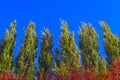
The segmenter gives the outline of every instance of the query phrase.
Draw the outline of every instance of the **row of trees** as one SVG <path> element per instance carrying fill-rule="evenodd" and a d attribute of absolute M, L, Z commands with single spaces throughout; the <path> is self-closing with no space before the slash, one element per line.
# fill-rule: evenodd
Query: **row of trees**
<path fill-rule="evenodd" d="M 120 57 L 119 59 L 120 53 L 120 41 L 118 37 L 114 34 L 111 31 L 109 26 L 104 22 L 100 22 L 101 27 L 102 25 L 103 32 L 104 44 L 104 48 L 108 57 L 109 58 L 105 59 L 104 56 L 99 56 L 99 48 L 97 32 L 91 24 L 82 23 L 82 26 L 79 31 L 79 47 L 77 47 L 77 46 L 74 39 L 74 32 L 69 31 L 68 27 L 68 23 L 65 21 L 61 21 L 61 29 L 62 31 L 60 35 L 60 41 L 59 39 L 60 46 L 56 47 L 55 51 L 54 49 L 53 51 L 53 37 L 50 32 L 48 28 L 45 28 L 45 30 L 42 34 L 42 38 L 40 39 L 39 39 L 39 38 L 35 31 L 35 24 L 32 22 L 30 22 L 25 32 L 24 40 L 22 41 L 22 45 L 20 48 L 18 56 L 15 60 L 15 62 L 13 62 L 14 54 L 14 49 L 16 42 L 16 21 L 15 21 L 10 24 L 10 29 L 6 30 L 6 34 L 0 42 L 0 76 L 2 76 L 2 72 L 14 73 L 16 77 L 23 77 L 27 80 L 33 80 L 35 77 L 35 66 L 36 62 L 35 61 L 38 49 L 38 44 L 39 40 L 40 40 L 42 40 L 40 46 L 40 52 L 41 56 L 39 58 L 38 77 L 43 77 L 44 80 L 46 77 L 46 75 L 50 75 L 50 71 L 51 73 L 53 70 L 54 75 L 59 76 L 61 76 L 69 80 L 71 80 L 69 76 L 73 75 L 69 72 L 70 69 L 74 67 L 74 68 L 78 69 L 82 66 L 86 67 L 85 72 L 89 72 L 89 68 L 87 66 L 93 65 L 92 70 L 92 71 L 98 74 L 98 75 L 103 72 L 107 73 L 109 66 L 110 65 L 114 64 L 120 61 Z M 56 62 L 54 64 L 53 62 L 53 58 Z M 106 62 L 108 62 L 108 65 L 106 65 Z M 80 55 L 81 57 L 81 62 L 80 59 Z"/>

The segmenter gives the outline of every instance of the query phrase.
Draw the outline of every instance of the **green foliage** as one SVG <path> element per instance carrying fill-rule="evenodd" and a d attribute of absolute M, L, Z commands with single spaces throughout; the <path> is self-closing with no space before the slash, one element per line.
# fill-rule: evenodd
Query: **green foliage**
<path fill-rule="evenodd" d="M 53 43 L 53 39 L 48 29 L 46 28 L 45 27 L 45 32 L 42 33 L 42 41 L 40 46 L 40 50 L 41 56 L 39 60 L 39 75 L 43 75 L 42 76 L 44 75 L 44 77 L 46 73 L 47 74 L 50 70 L 52 66 L 52 51 L 53 45 L 52 41 Z"/>
<path fill-rule="evenodd" d="M 109 64 L 111 64 L 111 63 L 115 57 L 119 56 L 119 38 L 111 32 L 110 27 L 106 24 L 108 23 L 102 22 L 99 23 L 101 24 L 103 31 L 104 42 L 104 46 L 107 56 L 108 56 L 108 60 L 107 58 Z"/>
<path fill-rule="evenodd" d="M 88 25 L 83 23 L 82 26 L 82 27 L 79 32 L 79 44 L 81 52 L 82 59 L 82 63 L 84 66 L 88 66 L 92 64 L 93 66 L 94 64 L 94 71 L 98 71 L 98 56 L 99 58 L 98 52 L 99 46 L 97 42 L 98 40 L 97 34 L 95 30 L 92 26 L 93 25 L 89 24 Z"/>
<path fill-rule="evenodd" d="M 35 69 L 34 64 L 35 66 L 35 58 L 37 51 L 37 47 L 38 39 L 37 35 L 35 31 L 35 24 L 32 22 L 31 21 L 28 27 L 25 31 L 25 37 L 23 41 L 22 47 L 20 48 L 19 55 L 17 59 L 16 68 L 18 76 L 25 76 L 26 80 L 34 79 L 34 73 L 33 73 Z"/>
<path fill-rule="evenodd" d="M 10 29 L 8 30 L 7 28 L 6 33 L 3 39 L 2 40 L 1 44 L 0 57 L 0 73 L 3 71 L 13 72 L 13 58 L 14 50 L 16 35 L 16 21 L 12 22 L 10 25 Z"/>
<path fill-rule="evenodd" d="M 77 47 L 75 43 L 74 37 L 74 33 L 72 31 L 72 34 L 70 33 L 68 29 L 68 25 L 67 22 L 63 21 L 61 21 L 62 25 L 62 32 L 60 36 L 61 37 L 60 40 L 60 44 L 62 57 L 62 61 L 61 65 L 64 64 L 65 68 L 64 66 L 65 70 L 63 71 L 66 71 L 62 73 L 67 74 L 69 73 L 67 73 L 71 66 L 72 67 L 77 67 L 77 69 L 80 65 L 80 57 Z"/>
<path fill-rule="evenodd" d="M 74 40 L 74 35 L 73 31 L 71 35 L 68 29 L 68 25 L 67 22 L 63 21 L 61 22 L 62 24 L 62 30 L 60 42 L 61 50 L 63 61 L 67 66 L 71 66 L 78 67 L 80 66 L 80 61 L 79 60 L 80 58 L 79 53 L 77 49 L 77 47 Z M 78 62 L 73 62 L 76 61 Z"/>
<path fill-rule="evenodd" d="M 61 61 L 59 66 L 55 65 L 55 73 L 57 76 L 61 76 L 65 78 L 66 77 L 68 77 L 66 76 L 70 74 L 67 67 L 66 68 L 66 64 L 62 61 Z"/>
<path fill-rule="evenodd" d="M 106 74 L 107 70 L 106 61 L 104 57 L 100 57 L 99 70 L 100 74 L 101 73 L 105 72 Z"/>

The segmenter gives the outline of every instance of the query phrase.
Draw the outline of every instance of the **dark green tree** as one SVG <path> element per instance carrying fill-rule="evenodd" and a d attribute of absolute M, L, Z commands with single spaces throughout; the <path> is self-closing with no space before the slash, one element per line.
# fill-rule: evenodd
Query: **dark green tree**
<path fill-rule="evenodd" d="M 0 40 L 0 55 L 2 53 L 4 45 L 3 47 L 3 40 L 4 39 Z M 1 60 L 0 59 L 0 61 L 1 61 Z"/>
<path fill-rule="evenodd" d="M 52 54 L 53 42 L 53 38 L 50 33 L 48 29 L 46 28 L 45 27 L 45 32 L 42 33 L 42 41 L 40 46 L 40 50 L 41 56 L 39 59 L 39 74 L 40 76 L 44 76 L 45 79 L 45 75 L 48 74 L 48 73 L 52 67 Z"/>
<path fill-rule="evenodd" d="M 98 38 L 97 34 L 95 30 L 92 26 L 91 24 L 87 24 L 83 23 L 82 26 L 82 27 L 79 32 L 79 47 L 81 51 L 82 60 L 82 64 L 85 66 L 93 65 L 94 67 L 93 71 L 94 70 L 96 73 L 98 70 L 98 57 L 99 59 L 98 51 L 99 47 L 98 42 Z"/>
<path fill-rule="evenodd" d="M 32 22 L 30 22 L 28 27 L 25 31 L 25 35 L 24 39 L 22 43 L 22 47 L 20 49 L 16 64 L 16 68 L 18 76 L 25 76 L 26 80 L 30 80 L 34 79 L 34 75 L 35 65 L 35 59 L 37 51 L 38 37 L 35 31 L 35 24 Z"/>
<path fill-rule="evenodd" d="M 119 57 L 120 55 L 120 38 L 119 40 Z"/>
<path fill-rule="evenodd" d="M 113 61 L 115 57 L 119 56 L 119 38 L 111 32 L 110 28 L 107 23 L 103 22 L 100 22 L 100 26 L 101 25 L 103 30 L 104 44 L 104 48 L 108 57 L 107 60 L 110 65 Z"/>
<path fill-rule="evenodd" d="M 58 47 L 56 47 L 54 55 L 55 57 L 56 64 L 59 68 L 60 62 L 59 50 Z"/>
<path fill-rule="evenodd" d="M 2 71 L 13 72 L 13 61 L 14 51 L 14 47 L 16 42 L 15 38 L 16 40 L 16 21 L 12 22 L 10 25 L 10 29 L 8 30 L 7 28 L 6 33 L 4 37 L 1 41 L 1 43 L 0 48 L 1 46 L 0 53 L 0 74 Z"/>
<path fill-rule="evenodd" d="M 0 64 L 2 60 L 2 56 L 1 55 L 4 47 L 3 40 L 4 39 L 0 40 Z M 1 74 L 1 70 L 0 68 L 0 72 Z"/>

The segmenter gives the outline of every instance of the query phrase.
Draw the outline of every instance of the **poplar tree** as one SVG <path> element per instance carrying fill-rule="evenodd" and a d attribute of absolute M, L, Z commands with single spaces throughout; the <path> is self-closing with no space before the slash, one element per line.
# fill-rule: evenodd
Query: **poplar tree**
<path fill-rule="evenodd" d="M 30 22 L 27 29 L 25 31 L 25 35 L 24 39 L 22 43 L 22 47 L 20 49 L 19 54 L 17 59 L 16 68 L 18 76 L 25 76 L 25 78 L 26 80 L 30 80 L 34 79 L 34 75 L 35 65 L 35 59 L 37 51 L 38 36 L 37 35 L 35 31 L 35 24 L 32 22 Z"/>
<path fill-rule="evenodd" d="M 83 23 L 82 26 L 82 27 L 79 32 L 79 47 L 81 51 L 82 60 L 82 64 L 85 66 L 93 65 L 94 66 L 93 69 L 96 73 L 98 70 L 98 56 L 99 58 L 98 51 L 99 47 L 98 42 L 98 38 L 97 34 L 95 30 L 92 26 L 91 24 L 87 24 Z"/>
<path fill-rule="evenodd" d="M 80 58 L 79 53 L 77 47 L 75 43 L 74 36 L 74 32 L 71 33 L 73 34 L 70 33 L 68 29 L 68 25 L 67 22 L 63 21 L 61 21 L 62 25 L 62 32 L 60 36 L 61 37 L 60 40 L 60 44 L 62 56 L 62 60 L 68 67 L 72 66 L 70 67 L 79 67 L 80 65 Z"/>
<path fill-rule="evenodd" d="M 68 25 L 67 22 L 63 21 L 61 21 L 62 27 L 62 32 L 60 36 L 60 44 L 62 59 L 62 61 L 60 65 L 61 65 L 60 69 L 63 68 L 62 65 L 63 67 L 64 65 L 64 69 L 61 70 L 65 71 L 60 74 L 64 73 L 63 76 L 65 76 L 71 73 L 68 73 L 68 70 L 72 67 L 76 67 L 77 69 L 80 65 L 80 56 L 76 45 L 74 39 L 74 33 L 72 32 L 71 34 L 68 29 Z"/>
<path fill-rule="evenodd" d="M 1 43 L 0 48 L 1 46 L 0 53 L 0 73 L 4 71 L 7 71 L 9 74 L 9 72 L 13 72 L 13 61 L 14 51 L 14 47 L 16 42 L 15 38 L 16 40 L 16 21 L 12 22 L 10 25 L 10 29 L 9 30 L 7 29 L 4 37 L 1 41 Z"/>
<path fill-rule="evenodd" d="M 48 73 L 52 67 L 52 55 L 53 41 L 53 36 L 52 38 L 51 34 L 47 28 L 45 28 L 45 32 L 42 33 L 42 39 L 40 47 L 41 58 L 40 56 L 39 61 L 39 74 L 40 76 L 44 76 L 44 79 L 45 77 Z"/>
<path fill-rule="evenodd" d="M 107 60 L 109 64 L 113 64 L 111 63 L 113 62 L 115 57 L 119 56 L 119 39 L 116 35 L 111 32 L 110 28 L 107 23 L 103 22 L 100 22 L 100 26 L 101 25 L 103 30 L 104 44 L 104 48 L 108 57 Z"/>

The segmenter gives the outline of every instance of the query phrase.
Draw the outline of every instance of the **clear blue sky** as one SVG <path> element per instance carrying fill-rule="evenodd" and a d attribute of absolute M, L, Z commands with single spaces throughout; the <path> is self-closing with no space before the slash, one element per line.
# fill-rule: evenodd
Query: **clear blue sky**
<path fill-rule="evenodd" d="M 60 23 L 59 18 L 61 18 L 65 20 L 69 23 L 69 28 L 71 31 L 75 31 L 75 39 L 78 44 L 78 26 L 81 26 L 80 22 L 91 22 L 97 31 L 99 36 L 101 37 L 102 30 L 98 23 L 99 21 L 103 20 L 107 22 L 110 26 L 112 30 L 112 32 L 120 36 L 120 30 L 119 26 L 120 20 L 120 0 L 1 0 L 0 3 L 0 38 L 3 37 L 6 28 L 9 28 L 9 24 L 14 20 L 18 21 L 17 22 L 17 43 L 15 49 L 16 54 L 18 51 L 18 49 L 21 45 L 21 40 L 22 40 L 24 35 L 23 28 L 25 28 L 27 27 L 29 22 L 32 21 L 36 23 L 36 30 L 39 36 L 41 36 L 41 30 L 42 32 L 44 27 L 48 27 L 53 35 L 54 39 L 54 44 L 58 44 L 58 41 L 60 33 Z M 102 44 L 102 38 L 100 38 L 99 43 Z M 103 52 L 101 46 L 101 53 Z"/>

